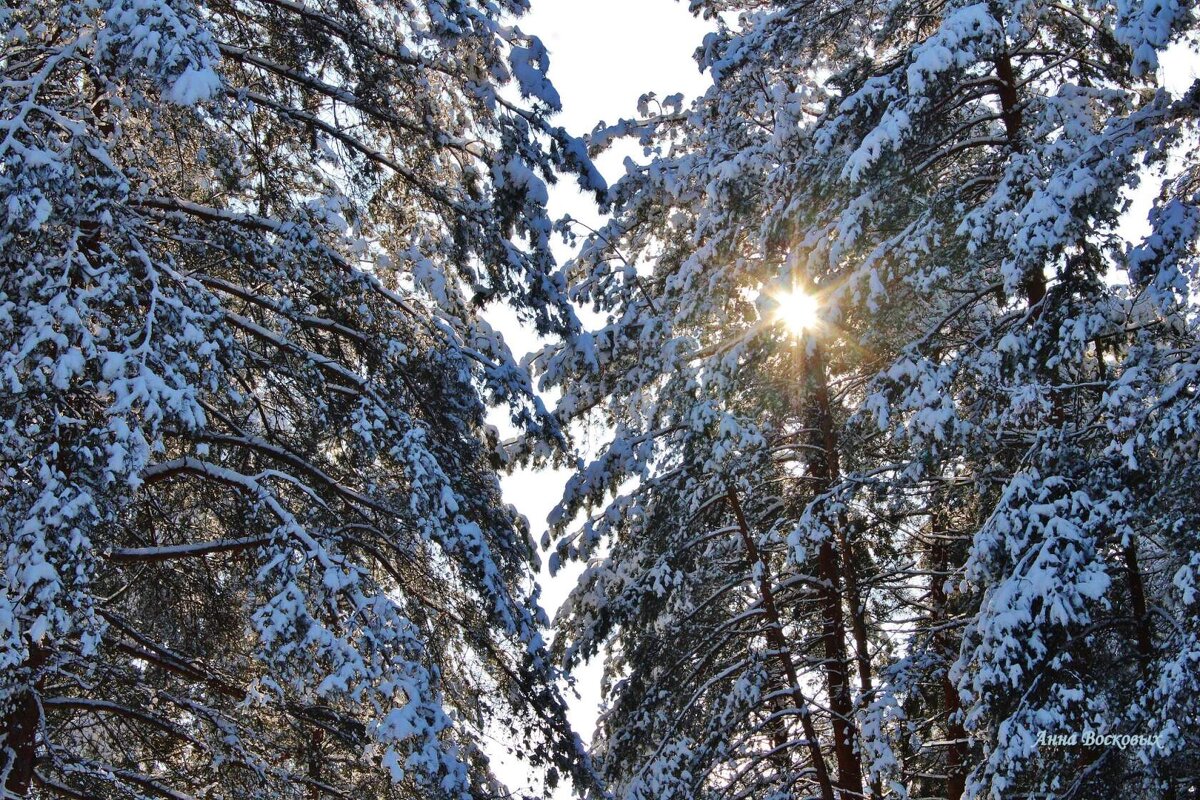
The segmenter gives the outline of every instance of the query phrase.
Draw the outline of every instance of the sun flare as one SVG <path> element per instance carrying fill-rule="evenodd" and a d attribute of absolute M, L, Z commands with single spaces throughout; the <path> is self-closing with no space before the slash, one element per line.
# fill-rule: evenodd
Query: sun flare
<path fill-rule="evenodd" d="M 776 295 L 775 299 L 777 303 L 776 320 L 782 323 L 794 334 L 799 335 L 814 328 L 818 322 L 818 303 L 815 297 L 799 289 L 785 292 Z"/>

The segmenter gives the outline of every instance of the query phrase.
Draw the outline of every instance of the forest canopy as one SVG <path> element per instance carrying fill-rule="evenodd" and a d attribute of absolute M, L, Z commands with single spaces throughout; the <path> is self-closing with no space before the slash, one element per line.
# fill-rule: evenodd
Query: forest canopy
<path fill-rule="evenodd" d="M 1188 798 L 1200 790 L 1200 319 L 1200 82 L 1167 84 L 1164 64 L 1197 63 L 1199 13 L 1183 0 L 689 0 L 713 29 L 694 50 L 707 89 L 697 97 L 647 95 L 627 119 L 569 133 L 554 120 L 563 105 L 546 45 L 520 24 L 529 0 L 44 0 L 0 6 L 0 254 L 0 784 L 5 798 L 562 798 L 672 800 Z M 571 473 L 551 518 L 527 520 L 502 492 L 500 477 L 516 468 Z M 585 191 L 605 217 L 594 229 L 553 215 L 551 188 L 562 181 Z M 538 587 L 542 562 L 574 587 L 551 622 Z M 575 688 L 602 704 L 596 732 L 571 729 Z M 535 352 L 513 354 L 497 324 L 501 313 L 540 340 Z M 608 185 L 591 159 L 632 144 L 638 153 Z M 604 663 L 600 687 L 571 686 L 592 659 Z M 529 785 L 511 786 L 503 754 L 519 757 Z"/>

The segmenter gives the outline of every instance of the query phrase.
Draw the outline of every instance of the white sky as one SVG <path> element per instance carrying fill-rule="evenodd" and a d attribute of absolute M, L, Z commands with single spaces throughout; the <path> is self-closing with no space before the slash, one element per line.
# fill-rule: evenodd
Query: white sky
<path fill-rule="evenodd" d="M 563 100 L 563 110 L 554 120 L 576 136 L 588 133 L 601 121 L 609 123 L 637 115 L 637 99 L 646 92 L 656 92 L 660 98 L 682 91 L 688 98 L 705 90 L 705 80 L 692 56 L 711 26 L 688 14 L 686 3 L 675 0 L 532 0 L 532 11 L 519 22 L 521 30 L 540 37 L 550 53 L 549 75 Z M 559 215 L 568 213 L 590 224 L 598 218 L 593 202 L 566 181 L 551 198 L 552 211 Z M 641 160 L 633 147 L 604 154 L 596 163 L 610 183 L 621 177 L 624 157 L 630 154 Z"/>
<path fill-rule="evenodd" d="M 531 13 L 520 21 L 521 30 L 540 37 L 550 52 L 549 74 L 563 101 L 563 111 L 554 120 L 576 136 L 590 132 L 600 120 L 614 124 L 619 118 L 637 116 L 637 98 L 650 90 L 662 97 L 682 91 L 688 98 L 704 91 L 705 81 L 691 55 L 710 28 L 687 13 L 686 4 L 675 0 L 533 0 Z M 549 512 L 558 499 L 565 475 L 554 476 L 552 482 L 544 472 L 516 475 L 505 482 L 512 501 L 528 516 L 539 538 Z M 550 212 L 556 218 L 568 214 L 593 226 L 600 218 L 591 196 L 583 194 L 572 180 L 565 179 L 550 191 Z M 611 185 L 621 176 L 626 155 L 642 160 L 638 148 L 632 146 L 606 153 L 596 163 Z M 574 581 L 545 580 L 545 606 L 553 613 Z M 521 354 L 535 346 L 531 336 L 505 330 L 514 352 Z M 559 260 L 566 260 L 573 254 L 560 244 L 556 248 Z"/>
<path fill-rule="evenodd" d="M 638 97 L 653 90 L 661 98 L 681 91 L 688 98 L 704 91 L 705 79 L 691 55 L 711 26 L 689 15 L 686 4 L 675 0 L 532 0 L 532 11 L 518 23 L 523 32 L 541 37 L 550 54 L 549 76 L 562 98 L 563 110 L 554 120 L 576 136 L 588 133 L 601 121 L 614 124 L 618 119 L 636 116 Z M 536 541 L 546 529 L 546 518 L 561 496 L 567 472 L 521 471 L 502 480 L 506 496 L 529 520 Z M 578 697 L 571 700 L 571 723 L 585 741 L 589 742 L 597 719 L 601 670 L 598 661 L 577 672 Z M 600 218 L 592 198 L 581 193 L 569 178 L 550 190 L 550 211 L 554 219 L 568 214 L 593 226 Z M 577 565 L 562 569 L 554 579 L 545 571 L 541 577 L 544 607 L 552 617 L 574 584 L 581 569 Z M 526 776 L 523 765 L 500 757 L 498 749 L 495 767 L 498 775 L 518 797 L 523 788 L 540 786 L 537 776 Z M 498 310 L 488 318 L 502 331 L 518 357 L 537 346 L 534 338 Z M 622 175 L 625 155 L 641 160 L 636 148 L 627 147 L 598 158 L 597 165 L 611 185 Z M 560 800 L 571 797 L 567 780 L 555 796 Z M 561 261 L 570 257 L 570 250 L 560 246 L 556 252 Z"/>

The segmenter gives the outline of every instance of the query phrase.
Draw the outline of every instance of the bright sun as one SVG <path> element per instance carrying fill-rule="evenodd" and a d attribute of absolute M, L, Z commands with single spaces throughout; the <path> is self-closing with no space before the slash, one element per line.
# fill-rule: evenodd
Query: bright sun
<path fill-rule="evenodd" d="M 816 297 L 797 289 L 790 292 L 781 293 L 775 297 L 778 304 L 776 311 L 776 320 L 781 322 L 793 333 L 798 335 L 813 328 L 818 323 L 818 305 Z"/>

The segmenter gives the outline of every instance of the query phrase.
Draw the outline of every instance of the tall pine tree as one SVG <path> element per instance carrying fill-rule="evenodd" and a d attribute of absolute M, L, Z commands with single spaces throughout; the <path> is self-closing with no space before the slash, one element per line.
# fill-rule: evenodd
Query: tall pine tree
<path fill-rule="evenodd" d="M 511 26 L 524 0 L 374 3 L 274 0 L 57 0 L 0 6 L 0 244 L 4 265 L 0 279 L 0 526 L 4 575 L 0 603 L 0 783 L 6 797 L 486 797 L 500 792 L 482 748 L 483 736 L 505 733 L 549 774 L 587 775 L 538 632 L 543 621 L 530 575 L 536 556 L 523 520 L 502 501 L 495 471 L 505 458 L 484 418 L 486 403 L 500 403 L 530 436 L 553 445 L 560 436 L 502 341 L 479 315 L 491 301 L 507 302 L 544 334 L 570 334 L 576 323 L 547 247 L 546 181 L 573 170 L 587 189 L 602 188 L 579 143 L 546 121 L 558 105 L 541 43 Z"/>
<path fill-rule="evenodd" d="M 1161 53 L 1196 34 L 1195 10 L 1168 2 L 696 2 L 719 26 L 697 53 L 713 87 L 687 111 L 675 105 L 595 133 L 593 147 L 614 136 L 637 135 L 655 157 L 614 186 L 615 218 L 584 243 L 574 264 L 575 298 L 608 316 L 590 337 L 539 354 L 545 381 L 562 387 L 561 417 L 605 420 L 614 433 L 594 462 L 580 467 L 557 514 L 557 556 L 590 562 L 560 622 L 568 665 L 606 648 L 608 680 L 596 756 L 616 792 L 623 797 L 1088 797 L 1117 787 L 1142 797 L 1176 797 L 1197 782 L 1196 503 L 1185 488 L 1197 469 L 1196 132 L 1200 88 L 1172 96 L 1155 81 Z M 1129 192 L 1149 175 L 1162 182 L 1144 240 L 1127 244 L 1118 233 Z M 1045 737 L 1074 733 L 1150 736 L 1136 747 L 1052 747 Z M 798 336 L 785 327 L 808 301 L 816 308 Z"/>

